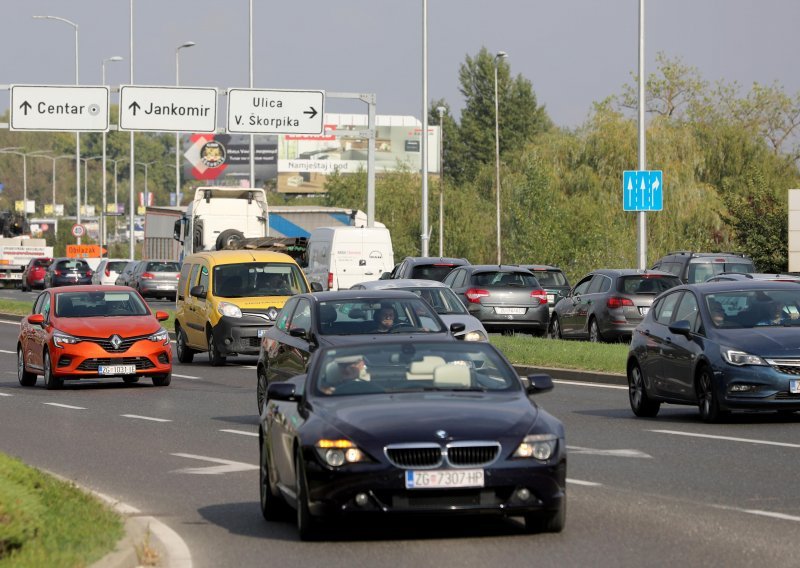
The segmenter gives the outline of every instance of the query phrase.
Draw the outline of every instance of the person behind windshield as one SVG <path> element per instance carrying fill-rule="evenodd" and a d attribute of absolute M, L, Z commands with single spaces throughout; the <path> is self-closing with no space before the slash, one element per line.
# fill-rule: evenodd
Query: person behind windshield
<path fill-rule="evenodd" d="M 385 306 L 377 310 L 373 318 L 375 326 L 376 327 L 372 330 L 377 333 L 386 333 L 392 330 L 396 317 L 396 313 L 393 307 L 389 306 Z"/>
<path fill-rule="evenodd" d="M 349 383 L 357 380 L 366 381 L 370 379 L 364 358 L 360 355 L 345 357 L 341 357 L 332 362 L 327 365 L 324 383 L 320 386 L 320 390 L 325 394 L 333 394 L 338 388 L 340 389 Z"/>

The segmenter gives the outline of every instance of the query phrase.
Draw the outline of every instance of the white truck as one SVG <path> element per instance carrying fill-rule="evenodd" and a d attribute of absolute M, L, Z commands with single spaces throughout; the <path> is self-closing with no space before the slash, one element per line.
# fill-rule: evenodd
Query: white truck
<path fill-rule="evenodd" d="M 22 237 L 0 238 L 0 283 L 6 286 L 10 285 L 17 286 L 21 284 L 23 271 L 32 259 L 40 257 L 53 257 L 53 246 L 46 246 L 46 239 Z"/>

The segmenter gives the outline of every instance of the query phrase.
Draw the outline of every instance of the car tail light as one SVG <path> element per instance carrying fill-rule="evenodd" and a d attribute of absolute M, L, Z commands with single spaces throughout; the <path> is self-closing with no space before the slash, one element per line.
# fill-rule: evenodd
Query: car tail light
<path fill-rule="evenodd" d="M 106 277 L 110 277 L 110 269 L 107 267 L 104 272 Z"/>
<path fill-rule="evenodd" d="M 332 272 L 329 272 L 328 275 L 327 288 L 330 290 L 332 288 L 333 284 L 333 278 L 334 276 Z"/>
<path fill-rule="evenodd" d="M 86 274 L 87 277 L 91 277 L 93 275 L 93 271 L 92 270 L 88 270 Z"/>
<path fill-rule="evenodd" d="M 627 298 L 617 297 L 610 297 L 607 301 L 607 307 L 611 309 L 622 308 L 620 307 L 629 306 L 633 307 L 634 305 L 633 301 Z"/>
<path fill-rule="evenodd" d="M 54 275 L 57 276 L 63 276 L 62 271 L 58 270 L 54 270 Z"/>
<path fill-rule="evenodd" d="M 474 288 L 466 290 L 465 294 L 470 303 L 480 303 L 480 298 L 490 296 L 489 291 L 482 289 L 477 289 Z"/>
<path fill-rule="evenodd" d="M 142 272 L 141 278 L 144 279 L 153 279 L 154 277 L 155 276 L 151 273 L 147 272 L 143 273 Z"/>
<path fill-rule="evenodd" d="M 547 295 L 546 291 L 542 289 L 534 290 L 530 293 L 531 298 L 537 298 L 540 305 L 548 303 Z"/>

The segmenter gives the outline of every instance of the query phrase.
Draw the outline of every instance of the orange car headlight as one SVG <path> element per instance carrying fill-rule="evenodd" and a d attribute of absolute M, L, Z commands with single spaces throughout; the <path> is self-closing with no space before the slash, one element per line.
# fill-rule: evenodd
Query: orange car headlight
<path fill-rule="evenodd" d="M 53 342 L 56 347 L 63 349 L 65 345 L 72 344 L 76 344 L 82 341 L 80 339 L 70 335 L 63 332 L 56 332 L 53 336 Z"/>

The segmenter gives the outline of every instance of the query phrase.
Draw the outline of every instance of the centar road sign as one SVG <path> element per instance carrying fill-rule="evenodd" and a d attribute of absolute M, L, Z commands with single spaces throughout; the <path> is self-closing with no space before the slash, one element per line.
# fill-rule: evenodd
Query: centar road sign
<path fill-rule="evenodd" d="M 321 134 L 323 130 L 324 103 L 325 95 L 323 91 L 234 89 L 233 89 L 228 89 L 228 106 L 227 129 L 229 133 L 274 134 Z"/>
<path fill-rule="evenodd" d="M 638 170 L 640 171 L 623 171 L 623 205 L 625 211 L 661 211 L 663 207 L 663 178 L 662 171 Z"/>
<path fill-rule="evenodd" d="M 120 108 L 119 129 L 135 131 L 177 131 L 203 133 L 212 133 L 216 131 L 217 124 L 217 90 L 213 88 L 169 87 L 145 87 L 126 85 L 120 87 Z"/>
<path fill-rule="evenodd" d="M 10 130 L 67 131 L 107 131 L 109 126 L 109 88 L 105 86 L 52 86 L 10 85 L 10 101 L 11 107 Z"/>

